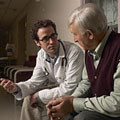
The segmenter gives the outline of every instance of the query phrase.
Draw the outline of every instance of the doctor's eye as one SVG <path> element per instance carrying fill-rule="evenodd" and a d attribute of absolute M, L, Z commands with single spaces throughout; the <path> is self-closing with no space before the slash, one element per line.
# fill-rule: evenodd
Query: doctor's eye
<path fill-rule="evenodd" d="M 53 33 L 49 36 L 46 36 L 44 37 L 40 40 L 38 41 L 43 41 L 45 44 L 48 40 L 49 42 L 49 39 L 52 39 L 53 40 L 57 38 L 57 33 Z"/>
<path fill-rule="evenodd" d="M 46 36 L 41 40 L 39 41 L 47 42 L 49 40 L 48 36 Z"/>

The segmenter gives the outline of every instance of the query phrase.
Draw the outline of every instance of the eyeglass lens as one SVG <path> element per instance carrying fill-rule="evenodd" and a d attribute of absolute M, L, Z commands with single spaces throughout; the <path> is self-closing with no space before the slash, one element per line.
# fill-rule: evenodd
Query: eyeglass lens
<path fill-rule="evenodd" d="M 53 39 L 57 38 L 57 34 L 56 33 L 52 33 L 50 36 L 46 36 L 41 39 L 40 41 L 47 42 L 50 38 Z"/>

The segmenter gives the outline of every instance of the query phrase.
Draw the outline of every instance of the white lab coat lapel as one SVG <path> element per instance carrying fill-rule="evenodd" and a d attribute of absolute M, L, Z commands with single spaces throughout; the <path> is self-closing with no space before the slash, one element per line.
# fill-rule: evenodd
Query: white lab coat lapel
<path fill-rule="evenodd" d="M 43 64 L 44 66 L 43 67 L 43 71 L 45 71 L 45 69 L 46 69 L 48 73 L 49 73 L 47 77 L 48 77 L 48 79 L 54 82 L 55 80 L 53 69 L 51 69 L 51 64 L 47 61 L 46 61 L 45 57 L 46 59 L 46 55 L 44 54 Z"/>
<path fill-rule="evenodd" d="M 59 54 L 58 58 L 54 66 L 54 73 L 55 77 L 58 82 L 58 83 L 62 83 L 63 81 L 63 77 L 65 77 L 65 66 L 63 65 L 62 67 L 62 61 L 65 56 L 65 52 L 61 43 L 60 42 Z"/>

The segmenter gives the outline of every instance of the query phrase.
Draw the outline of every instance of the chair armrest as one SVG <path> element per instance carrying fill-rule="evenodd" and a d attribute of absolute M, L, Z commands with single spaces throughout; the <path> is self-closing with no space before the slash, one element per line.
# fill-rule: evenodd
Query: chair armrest
<path fill-rule="evenodd" d="M 7 70 L 11 65 L 8 65 L 4 67 L 4 75 L 5 75 Z"/>
<path fill-rule="evenodd" d="M 20 73 L 28 72 L 32 72 L 34 68 L 20 68 L 22 69 L 18 69 L 14 74 L 14 81 L 16 84 L 17 80 L 17 75 Z"/>
<path fill-rule="evenodd" d="M 18 70 L 21 69 L 29 68 L 30 67 L 22 66 L 17 66 L 13 68 L 10 70 L 10 71 L 9 75 L 8 75 L 11 80 L 12 80 L 12 74 L 15 74 L 13 72 Z"/>
<path fill-rule="evenodd" d="M 22 67 L 22 65 L 16 65 L 18 66 L 15 65 L 11 65 L 7 67 L 6 65 L 7 68 L 4 70 L 6 76 L 8 77 L 9 75 L 10 68 L 11 69 L 18 67 Z"/>

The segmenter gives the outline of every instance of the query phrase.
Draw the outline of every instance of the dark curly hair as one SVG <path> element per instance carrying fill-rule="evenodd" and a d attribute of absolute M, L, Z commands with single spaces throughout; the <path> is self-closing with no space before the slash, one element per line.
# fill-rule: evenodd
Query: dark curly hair
<path fill-rule="evenodd" d="M 55 32 L 56 33 L 57 33 L 56 28 L 56 27 L 55 23 L 48 19 L 44 19 L 46 20 L 37 20 L 39 21 L 35 23 L 31 31 L 32 36 L 33 40 L 39 41 L 38 34 L 37 36 L 38 29 L 45 27 L 52 26 Z"/>

